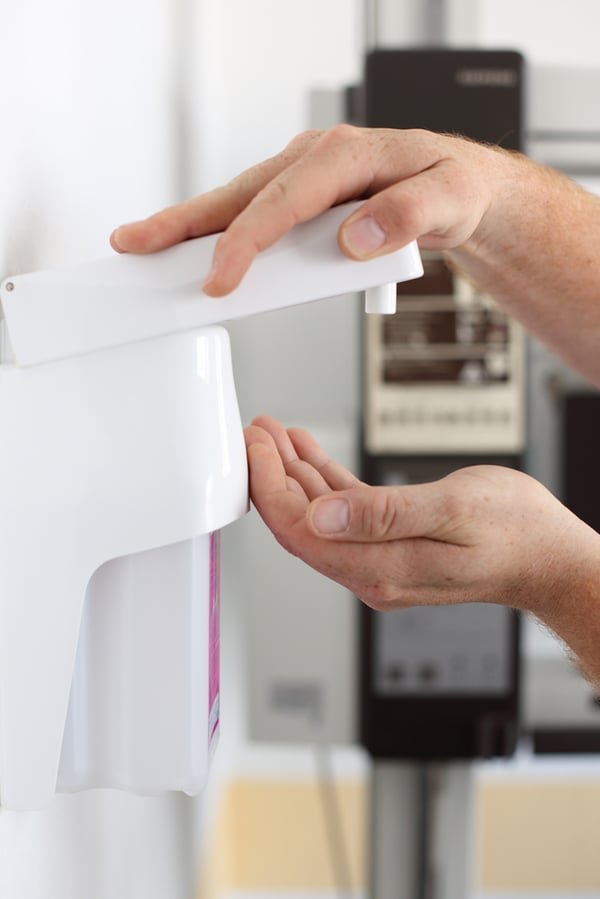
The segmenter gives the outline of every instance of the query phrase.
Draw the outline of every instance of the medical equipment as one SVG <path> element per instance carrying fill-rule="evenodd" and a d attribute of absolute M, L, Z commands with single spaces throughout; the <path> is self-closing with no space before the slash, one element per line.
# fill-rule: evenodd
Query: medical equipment
<path fill-rule="evenodd" d="M 363 325 L 364 381 L 363 476 L 369 483 L 396 484 L 435 480 L 462 466 L 488 463 L 520 468 L 525 447 L 525 344 L 522 330 L 485 296 L 448 267 L 441 253 L 424 254 L 425 277 L 414 285 L 399 285 L 397 314 L 386 318 L 375 316 Z M 385 617 L 369 609 L 362 609 L 361 736 L 370 753 L 379 758 L 455 759 L 510 755 L 516 746 L 519 717 L 519 632 L 517 615 L 508 608 L 479 603 L 439 609 L 427 607 L 399 611 Z M 424 48 L 420 49 L 375 49 L 366 56 L 361 114 L 365 124 L 374 127 L 418 128 L 459 134 L 518 150 L 522 141 L 523 58 L 517 52 L 500 50 Z M 415 85 L 411 92 L 401 89 L 408 83 Z"/>

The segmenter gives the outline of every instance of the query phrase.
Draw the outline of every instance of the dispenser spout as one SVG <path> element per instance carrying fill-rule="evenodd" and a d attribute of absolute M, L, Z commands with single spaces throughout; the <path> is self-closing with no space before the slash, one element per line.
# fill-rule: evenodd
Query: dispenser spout
<path fill-rule="evenodd" d="M 312 221 L 298 225 L 257 258 L 239 287 L 225 298 L 209 298 L 200 288 L 209 269 L 218 235 L 196 238 L 150 256 L 117 255 L 78 265 L 10 277 L 0 285 L 0 302 L 14 359 L 20 365 L 33 365 L 179 332 L 341 294 L 375 288 L 419 277 L 424 273 L 415 241 L 396 252 L 366 261 L 354 261 L 343 255 L 337 244 L 337 229 L 359 204 L 345 204 L 329 210 Z M 374 311 L 395 311 L 395 291 L 387 287 L 387 299 L 382 306 L 376 301 Z"/>

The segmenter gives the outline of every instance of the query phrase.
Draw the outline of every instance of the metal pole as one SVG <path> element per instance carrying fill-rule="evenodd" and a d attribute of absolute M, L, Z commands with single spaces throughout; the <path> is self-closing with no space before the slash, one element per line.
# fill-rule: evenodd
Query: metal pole
<path fill-rule="evenodd" d="M 374 761 L 371 788 L 371 862 L 369 899 L 417 899 L 417 861 L 419 850 L 419 832 L 415 824 L 420 816 L 419 771 L 414 764 Z"/>
<path fill-rule="evenodd" d="M 434 809 L 431 854 L 431 868 L 433 880 L 433 892 L 430 899 L 469 899 L 473 891 L 474 850 L 475 846 L 475 786 L 473 764 L 469 762 L 449 762 L 437 766 L 433 804 Z"/>
<path fill-rule="evenodd" d="M 378 45 L 379 29 L 378 0 L 363 0 L 363 18 L 364 40 L 364 50 L 367 52 L 373 49 Z"/>
<path fill-rule="evenodd" d="M 473 807 L 473 769 L 470 763 L 417 764 L 374 760 L 371 793 L 371 862 L 369 899 L 468 899 L 472 891 Z M 365 47 L 371 50 L 382 45 L 393 46 L 445 45 L 476 42 L 478 26 L 478 0 L 364 0 Z M 386 34 L 381 33 L 385 23 Z"/>
<path fill-rule="evenodd" d="M 369 899 L 468 899 L 472 894 L 474 831 L 474 779 L 472 763 L 417 764 L 375 761 L 373 765 L 371 792 L 371 858 Z"/>

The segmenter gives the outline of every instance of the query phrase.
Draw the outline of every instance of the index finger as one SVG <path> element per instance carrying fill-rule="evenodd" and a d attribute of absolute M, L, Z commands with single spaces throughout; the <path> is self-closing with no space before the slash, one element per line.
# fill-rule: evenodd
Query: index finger
<path fill-rule="evenodd" d="M 263 186 L 225 230 L 216 245 L 211 272 L 202 288 L 212 296 L 223 296 L 237 287 L 256 255 L 272 245 L 295 225 L 313 218 L 333 206 L 356 197 L 371 195 L 394 183 L 423 172 L 438 162 L 443 154 L 439 136 L 423 132 L 360 128 L 342 124 L 326 132 L 306 147 L 305 151 Z M 347 247 L 340 237 L 346 222 L 341 225 L 338 241 L 342 250 L 346 253 Z M 405 242 L 420 235 L 410 233 Z M 358 209 L 352 216 L 353 220 L 361 214 Z"/>
<path fill-rule="evenodd" d="M 153 253 L 188 239 L 224 231 L 259 192 L 281 172 L 305 152 L 308 147 L 320 137 L 321 131 L 305 131 L 296 137 L 277 155 L 249 168 L 227 183 L 201 195 L 162 210 L 143 220 L 122 225 L 115 229 L 110 236 L 110 244 L 116 252 L 143 254 Z"/>
<path fill-rule="evenodd" d="M 434 166 L 444 155 L 449 138 L 427 132 L 361 128 L 341 124 L 325 132 L 306 132 L 294 139 L 282 153 L 244 173 L 224 187 L 152 216 L 144 222 L 123 226 L 112 233 L 111 242 L 116 250 L 127 252 L 153 252 L 185 239 L 224 230 L 216 245 L 212 268 L 203 286 L 206 293 L 212 296 L 223 296 L 237 287 L 256 255 L 273 244 L 295 225 L 313 218 L 337 203 L 361 196 L 371 196 L 391 185 L 419 174 Z M 339 241 L 342 251 L 352 255 L 343 236 L 344 226 L 361 215 L 358 209 L 340 228 Z M 404 242 L 420 236 L 413 228 L 404 238 Z M 396 247 L 390 245 L 381 252 L 388 252 Z"/>

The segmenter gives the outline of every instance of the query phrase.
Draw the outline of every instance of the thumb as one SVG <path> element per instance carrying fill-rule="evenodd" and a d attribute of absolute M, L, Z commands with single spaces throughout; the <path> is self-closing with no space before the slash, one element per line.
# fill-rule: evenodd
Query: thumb
<path fill-rule="evenodd" d="M 464 176 L 452 160 L 442 160 L 427 170 L 393 184 L 370 198 L 341 225 L 338 240 L 342 251 L 351 258 L 368 259 L 398 250 L 412 240 L 419 239 L 421 247 L 433 249 L 450 249 L 462 244 L 471 237 L 483 215 L 487 198 L 482 190 L 478 192 L 476 202 L 470 197 L 465 198 Z"/>
<path fill-rule="evenodd" d="M 306 513 L 308 526 L 316 536 L 356 542 L 381 542 L 420 537 L 458 543 L 469 542 L 461 539 L 457 504 L 461 502 L 456 496 L 448 494 L 443 481 L 433 483 L 395 487 L 372 487 L 364 485 L 320 497 L 311 502 Z"/>

